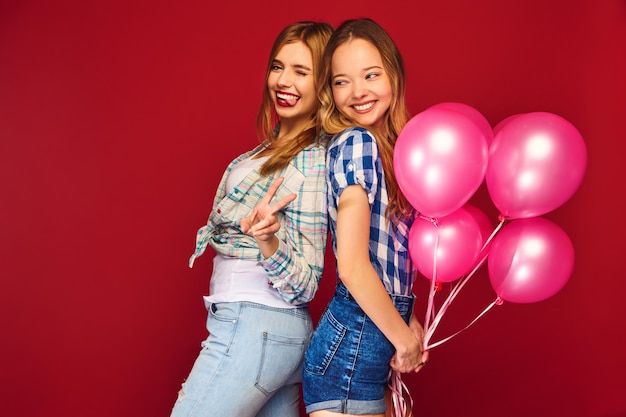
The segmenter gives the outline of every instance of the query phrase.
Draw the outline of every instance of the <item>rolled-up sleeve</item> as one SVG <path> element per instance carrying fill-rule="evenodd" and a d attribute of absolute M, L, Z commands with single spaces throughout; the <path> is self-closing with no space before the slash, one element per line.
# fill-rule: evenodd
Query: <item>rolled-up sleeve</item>
<path fill-rule="evenodd" d="M 356 128 L 345 131 L 337 140 L 336 146 L 331 149 L 329 175 L 331 191 L 337 202 L 342 193 L 348 186 L 359 185 L 365 190 L 370 205 L 375 201 L 378 185 L 378 179 L 374 165 L 378 157 L 378 149 L 374 137 L 366 130 Z"/>

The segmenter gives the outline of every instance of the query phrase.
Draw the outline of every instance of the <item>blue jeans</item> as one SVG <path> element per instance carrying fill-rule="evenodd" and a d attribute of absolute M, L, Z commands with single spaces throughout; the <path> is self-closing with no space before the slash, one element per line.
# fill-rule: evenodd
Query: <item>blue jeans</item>
<path fill-rule="evenodd" d="M 298 417 L 300 388 L 303 357 L 312 333 L 312 323 L 308 308 L 277 308 L 249 302 L 230 302 L 211 304 L 207 321 L 209 336 L 202 344 L 202 349 L 188 377 L 184 383 L 172 412 L 171 417 Z"/>
<path fill-rule="evenodd" d="M 321 318 L 305 356 L 303 379 L 304 400 L 307 413 L 324 410 L 347 414 L 383 414 L 386 409 L 384 394 L 390 369 L 389 362 L 395 351 L 394 347 L 363 311 L 347 290 L 343 284 L 339 284 L 333 297 Z M 412 312 L 414 300 L 412 296 L 391 295 L 391 300 L 407 324 Z"/>

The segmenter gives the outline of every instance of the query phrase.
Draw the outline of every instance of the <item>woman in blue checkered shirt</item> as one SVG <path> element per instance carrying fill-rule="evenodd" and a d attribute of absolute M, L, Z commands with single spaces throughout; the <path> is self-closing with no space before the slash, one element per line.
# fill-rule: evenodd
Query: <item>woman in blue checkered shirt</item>
<path fill-rule="evenodd" d="M 412 288 L 416 273 L 408 252 L 408 235 L 415 213 L 401 192 L 393 174 L 393 149 L 397 136 L 409 117 L 404 101 L 405 77 L 402 59 L 393 41 L 384 29 L 370 19 L 359 19 L 344 22 L 334 32 L 325 52 L 318 93 L 321 103 L 319 115 L 323 130 L 334 136 L 329 145 L 327 156 L 327 198 L 333 249 L 336 257 L 338 282 L 335 293 L 321 318 L 305 357 L 303 388 L 307 413 L 316 417 L 335 415 L 366 415 L 383 416 L 386 409 L 384 397 L 390 369 L 400 372 L 418 372 L 427 361 L 428 353 L 422 351 L 423 329 L 412 313 L 414 298 Z"/>
<path fill-rule="evenodd" d="M 171 417 L 297 417 L 303 356 L 312 334 L 312 323 L 307 304 L 314 297 L 322 273 L 327 232 L 325 185 L 325 141 L 316 122 L 318 103 L 316 96 L 316 78 L 324 48 L 333 28 L 325 23 L 302 22 L 288 26 L 279 34 L 270 53 L 263 101 L 258 116 L 258 132 L 264 143 L 235 159 L 228 167 L 221 180 L 207 224 L 198 231 L 195 251 L 190 260 L 190 267 L 209 245 L 215 250 L 209 295 L 204 299 L 208 310 L 207 327 L 209 334 L 191 371 L 180 391 Z"/>

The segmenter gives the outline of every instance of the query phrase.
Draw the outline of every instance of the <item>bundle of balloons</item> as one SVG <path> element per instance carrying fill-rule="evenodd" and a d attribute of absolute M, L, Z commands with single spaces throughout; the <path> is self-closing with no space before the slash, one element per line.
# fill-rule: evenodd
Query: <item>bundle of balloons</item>
<path fill-rule="evenodd" d="M 587 163 L 587 150 L 581 134 L 571 123 L 556 114 L 545 112 L 515 114 L 501 121 L 493 128 L 482 114 L 467 104 L 450 102 L 435 105 L 412 117 L 398 136 L 394 152 L 394 170 L 400 188 L 410 203 L 419 214 L 409 233 L 409 253 L 419 272 L 431 281 L 425 324 L 425 348 L 432 348 L 444 342 L 460 332 L 434 343 L 430 341 L 446 310 L 470 278 L 486 262 L 490 283 L 496 294 L 495 301 L 462 330 L 470 326 L 492 307 L 507 301 L 515 303 L 533 303 L 549 298 L 562 289 L 569 279 L 574 266 L 574 247 L 567 234 L 555 223 L 541 216 L 561 206 L 575 193 L 583 179 Z M 493 204 L 500 212 L 496 228 L 482 210 L 467 203 L 484 181 Z M 455 282 L 455 286 L 439 309 L 435 310 L 434 295 L 440 283 Z"/>

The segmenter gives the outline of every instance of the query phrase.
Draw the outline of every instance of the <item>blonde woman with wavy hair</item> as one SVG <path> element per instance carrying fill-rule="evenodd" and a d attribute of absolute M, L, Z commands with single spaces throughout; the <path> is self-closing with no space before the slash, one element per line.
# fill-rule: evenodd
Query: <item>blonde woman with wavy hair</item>
<path fill-rule="evenodd" d="M 408 235 L 415 213 L 400 190 L 393 174 L 393 150 L 398 135 L 409 117 L 405 102 L 405 73 L 402 58 L 392 39 L 382 27 L 370 19 L 357 19 L 344 22 L 336 29 L 327 45 L 320 74 L 318 95 L 321 105 L 318 115 L 322 129 L 333 136 L 328 146 L 327 161 L 327 194 L 329 218 L 333 249 L 337 262 L 337 284 L 335 293 L 323 314 L 305 356 L 303 387 L 306 410 L 312 417 L 343 415 L 383 416 L 386 410 L 385 395 L 390 370 L 401 372 L 418 372 L 428 360 L 428 352 L 423 352 L 423 329 L 413 314 L 414 297 L 411 290 L 417 272 L 408 253 Z"/>
<path fill-rule="evenodd" d="M 318 108 L 316 81 L 324 48 L 333 28 L 325 23 L 301 22 L 287 26 L 276 39 L 270 53 L 263 97 L 257 120 L 257 131 L 262 143 L 231 162 L 222 177 L 207 224 L 197 232 L 196 249 L 189 262 L 190 266 L 210 245 L 215 251 L 208 295 L 204 299 L 208 312 L 207 325 L 208 335 L 188 377 L 183 384 L 171 413 L 171 417 L 298 417 L 302 359 L 312 333 L 312 322 L 307 303 L 315 296 L 322 273 L 327 230 L 325 188 L 325 139 L 315 121 Z"/>

